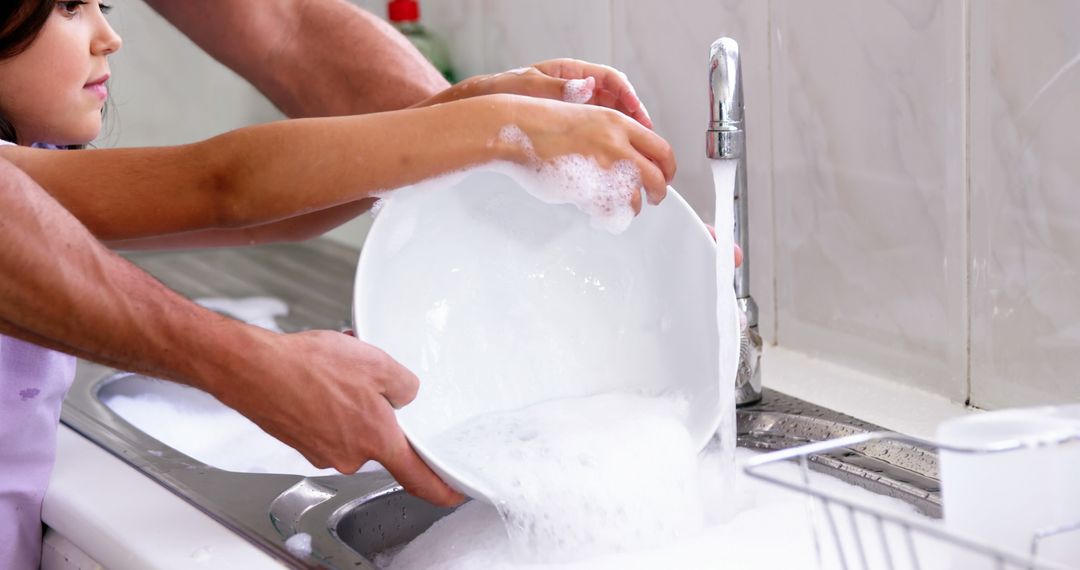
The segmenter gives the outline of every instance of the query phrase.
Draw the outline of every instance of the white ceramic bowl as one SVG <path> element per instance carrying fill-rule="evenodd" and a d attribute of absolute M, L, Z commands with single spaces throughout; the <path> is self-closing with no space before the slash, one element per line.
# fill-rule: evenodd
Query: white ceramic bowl
<path fill-rule="evenodd" d="M 624 233 L 616 235 L 591 227 L 588 217 L 570 205 L 548 205 L 531 196 L 510 177 L 490 170 L 478 169 L 438 183 L 400 190 L 381 208 L 361 252 L 354 290 L 354 323 L 358 337 L 384 350 L 419 376 L 422 385 L 415 401 L 398 411 L 399 422 L 416 450 L 446 482 L 474 497 L 489 497 L 481 481 L 445 462 L 430 443 L 437 434 L 482 413 L 516 409 L 545 400 L 615 391 L 657 393 L 680 390 L 690 401 L 686 424 L 695 442 L 704 447 L 719 426 L 718 333 L 716 324 L 715 245 L 706 228 L 686 202 L 672 190 L 660 206 L 647 206 Z"/>

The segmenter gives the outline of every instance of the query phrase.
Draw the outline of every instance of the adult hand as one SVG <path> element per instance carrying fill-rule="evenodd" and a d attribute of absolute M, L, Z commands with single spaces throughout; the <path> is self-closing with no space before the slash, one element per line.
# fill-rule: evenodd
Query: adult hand
<path fill-rule="evenodd" d="M 497 94 L 514 94 L 602 106 L 618 111 L 636 120 L 649 129 L 654 126 L 648 113 L 625 74 L 612 67 L 574 59 L 563 58 L 544 61 L 531 66 L 494 74 L 480 75 L 471 77 L 416 105 L 420 107 L 478 96 Z"/>
<path fill-rule="evenodd" d="M 674 176 L 676 167 L 674 155 L 670 146 L 663 138 L 623 113 L 607 108 L 566 103 L 559 101 L 509 95 L 496 95 L 483 98 L 508 105 L 510 124 L 518 128 L 528 139 L 501 139 L 511 160 L 537 168 L 559 157 L 577 155 L 593 159 L 601 168 L 610 169 L 620 163 L 633 165 L 640 178 L 626 182 L 629 190 L 626 194 L 636 213 L 641 209 L 641 197 L 638 189 L 643 187 L 650 203 L 657 204 L 666 196 L 667 186 Z"/>
<path fill-rule="evenodd" d="M 734 246 L 734 259 L 735 267 L 741 267 L 743 260 L 743 253 L 741 247 L 736 243 Z M 706 224 L 707 229 L 715 241 L 717 238 L 715 228 L 711 224 Z"/>
<path fill-rule="evenodd" d="M 296 449 L 317 468 L 332 467 L 343 473 L 354 473 L 369 460 L 378 460 L 408 492 L 435 504 L 447 506 L 459 504 L 464 498 L 445 484 L 413 450 L 397 422 L 394 411 L 415 399 L 419 386 L 418 378 L 382 351 L 350 336 L 330 331 L 308 331 L 294 334 L 269 333 L 257 345 L 245 367 L 250 373 L 249 379 L 230 382 L 220 397 L 224 403 L 238 410 L 271 435 Z"/>

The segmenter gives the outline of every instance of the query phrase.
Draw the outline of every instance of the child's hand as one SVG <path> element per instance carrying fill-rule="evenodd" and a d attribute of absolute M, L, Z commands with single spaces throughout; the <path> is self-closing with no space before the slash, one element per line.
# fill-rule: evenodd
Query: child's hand
<path fill-rule="evenodd" d="M 422 107 L 483 95 L 500 94 L 514 94 L 602 106 L 619 111 L 651 129 L 653 125 L 647 111 L 624 74 L 612 67 L 573 59 L 556 59 L 539 63 L 532 66 L 499 73 L 471 77 L 416 105 Z"/>
<path fill-rule="evenodd" d="M 512 95 L 495 95 L 475 100 L 506 104 L 508 123 L 521 131 L 528 140 L 512 140 L 504 154 L 509 160 L 539 169 L 561 157 L 576 155 L 593 160 L 602 169 L 610 169 L 626 163 L 635 168 L 636 176 L 625 181 L 627 188 L 623 189 L 635 213 L 641 210 L 641 197 L 638 189 L 644 187 L 650 204 L 658 204 L 666 196 L 668 183 L 673 179 L 676 167 L 674 154 L 669 144 L 661 137 L 624 113 L 607 108 Z"/>

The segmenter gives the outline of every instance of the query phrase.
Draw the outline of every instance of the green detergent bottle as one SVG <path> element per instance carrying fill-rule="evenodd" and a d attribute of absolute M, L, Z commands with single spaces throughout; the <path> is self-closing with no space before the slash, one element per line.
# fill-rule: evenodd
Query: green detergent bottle
<path fill-rule="evenodd" d="M 388 19 L 433 65 L 451 83 L 456 83 L 456 78 L 450 62 L 447 48 L 440 40 L 425 29 L 419 22 L 420 16 L 419 6 L 417 0 L 390 0 L 388 4 Z"/>

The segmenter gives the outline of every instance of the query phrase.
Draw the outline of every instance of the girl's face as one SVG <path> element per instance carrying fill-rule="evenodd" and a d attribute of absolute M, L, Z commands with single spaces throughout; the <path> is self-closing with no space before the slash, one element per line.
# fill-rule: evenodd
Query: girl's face
<path fill-rule="evenodd" d="M 101 112 L 107 96 L 106 80 L 110 77 L 107 56 L 121 48 L 121 40 L 103 16 L 111 8 L 97 0 L 56 2 L 55 8 L 42 29 L 27 49 L 16 56 L 0 61 L 0 113 L 12 123 L 19 137 L 18 144 L 25 145 L 37 142 L 58 145 L 76 145 L 89 143 L 99 134 L 101 127 Z"/>

